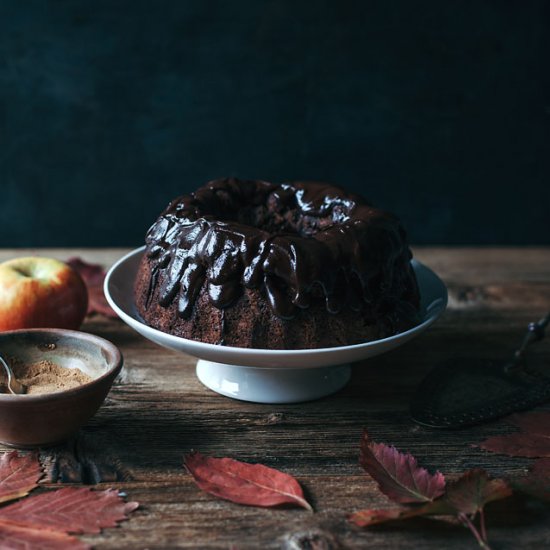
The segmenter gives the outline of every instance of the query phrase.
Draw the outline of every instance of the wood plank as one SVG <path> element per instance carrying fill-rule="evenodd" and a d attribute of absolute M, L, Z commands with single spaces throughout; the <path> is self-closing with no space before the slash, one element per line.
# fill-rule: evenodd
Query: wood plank
<path fill-rule="evenodd" d="M 41 451 L 51 481 L 100 483 L 99 487 L 116 486 L 143 504 L 140 510 L 119 528 L 107 530 L 101 535 L 86 538 L 97 548 L 112 549 L 133 548 L 373 548 L 404 549 L 475 548 L 475 541 L 463 527 L 439 521 L 421 520 L 362 531 L 346 522 L 347 515 L 356 509 L 389 505 L 358 465 L 358 445 L 363 427 L 368 427 L 372 437 L 413 453 L 423 465 L 453 477 L 471 467 L 484 467 L 494 476 L 513 476 L 523 474 L 531 461 L 490 454 L 471 445 L 488 436 L 512 429 L 501 422 L 458 431 L 433 431 L 414 425 L 408 417 L 408 403 L 417 384 L 433 365 L 451 355 L 471 357 L 508 357 L 522 337 L 526 324 L 545 312 L 550 303 L 550 248 L 515 249 L 417 248 L 414 254 L 442 276 L 451 289 L 450 307 L 440 321 L 428 331 L 401 348 L 354 366 L 351 384 L 333 396 L 309 403 L 289 405 L 261 405 L 230 400 L 206 389 L 196 380 L 194 358 L 153 345 L 119 321 L 92 316 L 82 329 L 112 340 L 123 351 L 126 366 L 101 410 L 68 444 Z M 182 468 L 182 455 L 193 448 L 209 454 L 268 464 L 297 476 L 315 507 L 315 515 L 298 509 L 267 510 L 240 506 L 215 499 L 199 491 Z M 490 537 L 496 548 L 537 548 L 550 544 L 548 508 L 519 506 L 511 511 L 497 506 L 490 513 Z M 39 250 L 43 254 L 65 259 L 73 254 L 109 266 L 126 250 Z M 550 369 L 550 340 L 535 345 L 530 356 L 542 369 Z M 0 261 L 29 251 L 1 250 Z"/>

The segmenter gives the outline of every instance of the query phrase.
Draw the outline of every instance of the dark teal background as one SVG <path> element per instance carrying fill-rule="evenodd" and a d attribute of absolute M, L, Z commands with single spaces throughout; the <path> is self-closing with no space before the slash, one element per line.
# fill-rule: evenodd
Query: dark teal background
<path fill-rule="evenodd" d="M 4 0 L 0 2 L 0 246 L 88 246 L 139 245 L 148 226 L 172 197 L 192 190 L 212 178 L 228 175 L 275 180 L 324 179 L 361 191 L 375 203 L 400 215 L 414 243 L 533 244 L 550 242 L 550 184 L 549 3 L 544 1 L 322 1 L 251 0 L 219 1 L 35 1 Z"/>

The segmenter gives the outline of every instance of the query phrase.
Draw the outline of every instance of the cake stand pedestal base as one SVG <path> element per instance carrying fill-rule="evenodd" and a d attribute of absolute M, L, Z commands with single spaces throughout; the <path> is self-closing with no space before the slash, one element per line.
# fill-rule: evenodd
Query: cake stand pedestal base
<path fill-rule="evenodd" d="M 347 365 L 313 368 L 261 368 L 232 365 L 199 359 L 197 363 L 196 372 L 199 379 L 205 386 L 218 393 L 226 396 L 245 401 L 274 404 L 295 403 L 313 400 L 332 394 L 345 386 L 351 377 L 351 367 Z"/>

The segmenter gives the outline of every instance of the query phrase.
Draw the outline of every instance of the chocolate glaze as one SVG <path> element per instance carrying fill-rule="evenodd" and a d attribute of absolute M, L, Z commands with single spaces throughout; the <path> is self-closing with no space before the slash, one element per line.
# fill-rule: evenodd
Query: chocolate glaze
<path fill-rule="evenodd" d="M 368 308 L 374 319 L 390 310 L 400 301 L 418 302 L 416 284 L 411 284 L 410 253 L 402 227 L 394 216 L 375 208 L 362 198 L 331 185 L 313 182 L 299 182 L 278 185 L 262 181 L 248 181 L 229 178 L 212 181 L 190 195 L 182 196 L 171 202 L 147 233 L 147 254 L 154 264 L 148 295 L 148 303 L 156 289 L 160 305 L 166 308 L 177 300 L 178 314 L 183 318 L 189 318 L 201 288 L 206 284 L 212 305 L 220 309 L 228 307 L 240 297 L 245 287 L 263 290 L 274 314 L 284 319 L 291 319 L 299 308 L 307 308 L 315 301 L 324 300 L 328 312 L 336 314 L 346 306 L 358 311 Z"/>

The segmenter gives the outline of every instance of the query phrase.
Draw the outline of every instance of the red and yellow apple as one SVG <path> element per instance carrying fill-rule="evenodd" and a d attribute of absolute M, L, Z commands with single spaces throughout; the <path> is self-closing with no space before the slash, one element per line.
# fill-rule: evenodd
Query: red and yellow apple
<path fill-rule="evenodd" d="M 78 329 L 86 314 L 88 299 L 87 289 L 80 275 L 68 265 L 55 259 L 40 257 L 24 257 L 13 259 L 0 264 L 0 331 L 27 328 L 49 327 L 56 328 Z"/>

